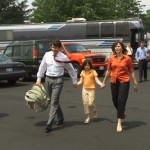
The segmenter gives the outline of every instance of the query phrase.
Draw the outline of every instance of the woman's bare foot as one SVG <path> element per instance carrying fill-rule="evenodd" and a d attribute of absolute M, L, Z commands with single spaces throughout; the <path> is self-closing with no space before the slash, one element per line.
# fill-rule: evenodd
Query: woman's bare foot
<path fill-rule="evenodd" d="M 122 119 L 118 119 L 117 130 L 117 132 L 122 132 L 123 128 L 122 130 Z"/>

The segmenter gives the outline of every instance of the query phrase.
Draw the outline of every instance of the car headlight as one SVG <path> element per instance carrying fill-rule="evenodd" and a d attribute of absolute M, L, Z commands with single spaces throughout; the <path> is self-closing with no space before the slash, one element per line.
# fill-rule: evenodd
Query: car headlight
<path fill-rule="evenodd" d="M 85 60 L 85 58 L 83 58 L 82 61 L 83 63 Z"/>

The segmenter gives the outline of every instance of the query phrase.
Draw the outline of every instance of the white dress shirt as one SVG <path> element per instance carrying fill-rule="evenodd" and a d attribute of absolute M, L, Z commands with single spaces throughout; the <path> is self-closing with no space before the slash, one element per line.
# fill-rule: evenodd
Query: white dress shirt
<path fill-rule="evenodd" d="M 136 60 L 139 60 L 137 61 L 147 59 L 148 55 L 149 56 L 148 52 L 148 48 L 146 47 L 143 48 L 139 47 L 136 52 L 135 55 Z"/>
<path fill-rule="evenodd" d="M 52 51 L 48 52 L 46 52 L 45 55 L 44 55 L 40 65 L 39 68 L 37 75 L 37 81 L 40 82 L 41 82 L 41 79 L 44 75 L 46 71 L 46 75 L 49 76 L 56 77 L 65 75 L 64 74 L 64 69 L 67 69 L 69 73 L 70 77 L 71 76 L 73 84 L 76 84 L 77 82 L 77 75 L 71 63 L 60 63 L 55 61 L 54 59 L 54 55 Z M 57 56 L 55 57 L 59 60 L 64 61 L 69 61 L 68 57 L 64 54 L 62 52 L 58 52 Z"/>

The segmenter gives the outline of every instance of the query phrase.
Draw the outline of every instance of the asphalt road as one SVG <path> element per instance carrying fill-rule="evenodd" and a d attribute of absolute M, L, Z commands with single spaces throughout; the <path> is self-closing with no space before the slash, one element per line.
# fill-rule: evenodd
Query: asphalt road
<path fill-rule="evenodd" d="M 4 82 L 0 83 L 0 149 L 3 150 L 61 150 L 150 150 L 150 69 L 148 69 L 148 81 L 143 83 L 139 84 L 139 90 L 136 94 L 133 89 L 132 83 L 131 82 L 130 92 L 127 104 L 126 114 L 127 116 L 125 120 L 123 125 L 124 129 L 122 133 L 116 133 L 116 111 L 112 104 L 109 85 L 109 81 L 107 81 L 106 89 L 101 90 L 97 85 L 96 92 L 96 105 L 99 112 L 99 117 L 97 121 L 93 122 L 89 125 L 84 125 L 84 119 L 83 108 L 81 98 L 81 87 L 76 89 L 73 88 L 71 81 L 69 77 L 65 77 L 65 82 L 63 90 L 61 96 L 60 101 L 64 114 L 65 122 L 64 126 L 58 127 L 54 126 L 52 133 L 44 133 L 44 128 L 47 121 L 48 117 L 49 110 L 39 113 L 37 113 L 33 110 L 29 109 L 25 103 L 24 96 L 25 92 L 30 89 L 34 82 L 34 81 L 23 82 L 19 82 L 14 86 L 10 86 Z M 139 70 L 136 70 L 136 76 Z M 100 79 L 103 80 L 102 76 Z"/>

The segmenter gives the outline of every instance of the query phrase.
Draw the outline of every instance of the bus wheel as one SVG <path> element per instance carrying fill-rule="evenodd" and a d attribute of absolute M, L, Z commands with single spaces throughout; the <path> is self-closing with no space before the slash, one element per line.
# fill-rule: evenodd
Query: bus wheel
<path fill-rule="evenodd" d="M 78 77 L 80 76 L 81 69 L 79 65 L 77 63 L 73 63 L 73 66 L 76 72 Z"/>

